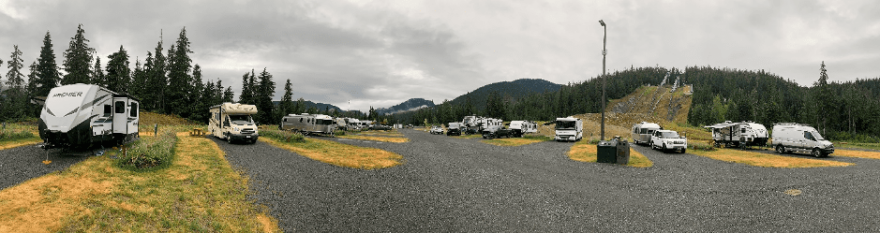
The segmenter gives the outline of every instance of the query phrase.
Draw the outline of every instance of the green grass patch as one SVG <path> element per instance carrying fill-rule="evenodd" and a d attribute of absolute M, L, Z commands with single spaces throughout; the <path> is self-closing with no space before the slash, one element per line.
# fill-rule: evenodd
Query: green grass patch
<path fill-rule="evenodd" d="M 880 143 L 870 143 L 848 142 L 834 142 L 834 146 L 837 148 L 846 148 L 863 149 L 876 150 L 880 150 Z"/>
<path fill-rule="evenodd" d="M 259 131 L 260 135 L 264 137 L 268 137 L 282 142 L 288 143 L 292 143 L 305 142 L 305 136 L 300 133 L 296 132 L 286 131 L 271 129 L 266 129 Z"/>
<path fill-rule="evenodd" d="M 117 166 L 134 171 L 144 171 L 164 168 L 171 164 L 174 158 L 174 149 L 178 139 L 176 131 L 169 129 L 165 129 L 160 132 L 158 136 L 147 137 L 143 137 L 127 146 L 129 147 L 126 152 L 119 156 L 117 160 Z"/>

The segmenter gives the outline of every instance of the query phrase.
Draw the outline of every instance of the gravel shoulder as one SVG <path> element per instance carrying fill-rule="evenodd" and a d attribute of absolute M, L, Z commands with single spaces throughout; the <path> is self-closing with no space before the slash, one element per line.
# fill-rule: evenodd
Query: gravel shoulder
<path fill-rule="evenodd" d="M 636 145 L 636 149 L 654 162 L 653 168 L 639 168 L 572 161 L 565 156 L 572 143 L 543 142 L 516 147 L 503 147 L 411 130 L 400 130 L 411 141 L 404 143 L 388 143 L 336 138 L 331 140 L 348 144 L 383 149 L 404 155 L 405 164 L 391 168 L 375 170 L 360 170 L 338 167 L 312 160 L 261 142 L 254 145 L 229 144 L 215 139 L 231 164 L 248 173 L 256 202 L 268 206 L 284 231 L 409 232 L 438 231 L 494 232 L 653 231 L 878 231 L 880 211 L 873 207 L 880 199 L 880 185 L 877 181 L 880 160 L 829 157 L 857 164 L 847 167 L 791 169 L 764 168 L 725 162 L 690 154 L 664 153 Z M 783 193 L 790 189 L 800 190 L 803 194 L 793 196 Z"/>
<path fill-rule="evenodd" d="M 49 159 L 53 162 L 47 165 L 41 162 L 46 159 L 46 154 L 44 150 L 33 145 L 29 145 L 4 150 L 0 150 L 0 190 L 11 187 L 23 182 L 52 172 L 65 170 L 72 165 L 84 160 L 91 156 L 91 151 L 86 150 L 82 151 L 71 151 L 65 152 L 63 156 L 59 149 L 50 150 Z"/>

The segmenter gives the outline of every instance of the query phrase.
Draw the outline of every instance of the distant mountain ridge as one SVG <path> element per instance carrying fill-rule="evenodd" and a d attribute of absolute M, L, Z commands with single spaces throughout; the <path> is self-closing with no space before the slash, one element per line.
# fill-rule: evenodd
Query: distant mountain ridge
<path fill-rule="evenodd" d="M 479 110 L 484 109 L 486 105 L 486 99 L 493 90 L 505 98 L 510 98 L 515 102 L 520 99 L 534 93 L 535 94 L 558 91 L 563 86 L 543 79 L 516 79 L 518 80 L 492 83 L 481 87 L 468 93 L 455 98 L 449 103 L 458 104 L 464 104 L 467 98 L 469 97 L 474 107 Z"/>
<path fill-rule="evenodd" d="M 426 100 L 422 98 L 412 98 L 402 103 L 388 108 L 380 108 L 375 110 L 379 115 L 392 114 L 410 111 L 417 110 L 422 108 L 431 107 L 435 106 L 434 102 L 430 100 Z"/>

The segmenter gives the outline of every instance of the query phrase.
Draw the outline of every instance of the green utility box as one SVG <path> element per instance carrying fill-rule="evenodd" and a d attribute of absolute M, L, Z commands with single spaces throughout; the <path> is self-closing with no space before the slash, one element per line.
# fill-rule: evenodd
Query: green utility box
<path fill-rule="evenodd" d="M 597 162 L 602 163 L 615 163 L 624 165 L 628 163 L 630 155 L 630 148 L 628 142 L 625 140 L 621 140 L 619 136 L 614 138 L 610 141 L 601 141 L 597 146 Z"/>

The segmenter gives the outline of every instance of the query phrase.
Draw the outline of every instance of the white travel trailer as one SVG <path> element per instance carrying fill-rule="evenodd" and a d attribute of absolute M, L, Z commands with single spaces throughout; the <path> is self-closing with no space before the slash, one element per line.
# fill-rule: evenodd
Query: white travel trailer
<path fill-rule="evenodd" d="M 807 125 L 792 123 L 778 123 L 773 126 L 771 139 L 772 143 L 771 146 L 775 148 L 779 154 L 791 152 L 808 153 L 816 157 L 826 157 L 834 152 L 834 148 L 833 143 L 823 138 L 816 129 Z"/>
<path fill-rule="evenodd" d="M 578 141 L 582 139 L 583 135 L 583 123 L 581 119 L 570 116 L 565 118 L 556 118 L 555 127 L 555 141 Z"/>
<path fill-rule="evenodd" d="M 524 134 L 529 133 L 536 133 L 538 132 L 536 123 L 531 121 L 511 121 L 510 124 L 509 129 L 513 132 L 511 132 L 514 136 L 518 137 L 522 137 Z"/>
<path fill-rule="evenodd" d="M 336 128 L 342 130 L 347 130 L 347 123 L 345 119 L 346 118 L 339 117 L 335 117 L 333 118 L 332 119 L 335 124 L 336 124 Z"/>
<path fill-rule="evenodd" d="M 482 129 L 480 126 L 479 122 L 483 117 L 473 115 L 471 116 L 465 116 L 462 121 L 463 127 L 464 125 L 463 130 L 465 134 L 475 134 L 481 131 Z"/>
<path fill-rule="evenodd" d="M 307 113 L 300 114 L 302 115 L 291 114 L 282 118 L 281 126 L 282 130 L 290 130 L 301 133 L 306 135 L 311 134 L 321 134 L 331 136 L 333 136 L 336 125 L 331 117 L 327 115 L 319 114 L 312 115 Z"/>
<path fill-rule="evenodd" d="M 493 128 L 504 125 L 503 124 L 503 120 L 494 118 L 482 118 L 478 120 L 478 124 L 480 128 L 480 132 L 481 132 L 486 129 Z"/>
<path fill-rule="evenodd" d="M 764 125 L 759 124 L 752 122 L 736 122 L 726 121 L 726 122 L 703 127 L 712 130 L 712 136 L 716 147 L 720 147 L 722 145 L 729 147 L 740 147 L 744 148 L 748 146 L 765 146 L 769 138 L 768 132 Z"/>
<path fill-rule="evenodd" d="M 360 128 L 360 122 L 358 119 L 352 118 L 345 118 L 347 124 L 346 129 L 347 130 L 359 130 Z"/>
<path fill-rule="evenodd" d="M 653 133 L 658 130 L 662 130 L 662 127 L 655 123 L 642 122 L 633 125 L 631 136 L 635 144 L 648 144 L 651 140 Z"/>
<path fill-rule="evenodd" d="M 253 105 L 226 102 L 219 105 L 213 106 L 210 109 L 211 116 L 208 123 L 208 132 L 215 137 L 226 140 L 230 143 L 237 141 L 244 141 L 253 144 L 258 140 L 259 134 L 258 128 L 251 117 L 257 113 L 257 107 Z"/>
<path fill-rule="evenodd" d="M 119 94 L 99 86 L 79 83 L 52 88 L 45 101 L 38 123 L 39 134 L 44 143 L 40 146 L 45 149 L 58 148 L 83 148 L 111 142 L 122 144 L 130 142 L 138 138 L 139 110 L 139 100 L 126 94 Z"/>

